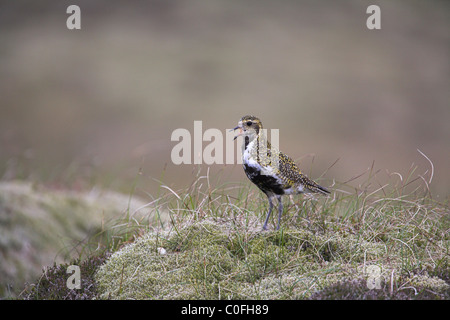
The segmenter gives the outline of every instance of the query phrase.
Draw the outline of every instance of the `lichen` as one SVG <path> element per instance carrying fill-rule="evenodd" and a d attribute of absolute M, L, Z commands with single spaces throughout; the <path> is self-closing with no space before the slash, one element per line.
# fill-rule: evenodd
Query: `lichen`
<path fill-rule="evenodd" d="M 449 291 L 450 290 L 450 286 L 443 280 L 437 277 L 431 277 L 427 275 L 414 275 L 411 279 L 411 285 L 412 287 L 416 287 L 420 289 L 426 289 L 431 290 L 437 293 L 444 293 Z"/>

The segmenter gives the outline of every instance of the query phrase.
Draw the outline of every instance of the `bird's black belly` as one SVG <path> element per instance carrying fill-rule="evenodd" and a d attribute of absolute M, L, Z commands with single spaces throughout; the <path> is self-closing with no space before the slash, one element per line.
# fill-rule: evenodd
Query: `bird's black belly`
<path fill-rule="evenodd" d="M 244 164 L 244 170 L 248 178 L 257 186 L 264 192 L 270 192 L 274 193 L 278 195 L 284 195 L 284 189 L 282 185 L 277 181 L 277 179 L 269 175 L 265 175 L 261 174 L 261 171 L 256 168 Z"/>

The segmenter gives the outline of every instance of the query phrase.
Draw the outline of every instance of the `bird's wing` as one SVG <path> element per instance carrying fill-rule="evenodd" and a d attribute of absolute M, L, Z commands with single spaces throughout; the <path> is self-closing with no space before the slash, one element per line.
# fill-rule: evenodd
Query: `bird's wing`
<path fill-rule="evenodd" d="M 321 186 L 312 180 L 302 173 L 294 161 L 289 157 L 281 152 L 279 152 L 279 169 L 282 177 L 284 177 L 286 182 L 291 185 L 301 185 L 303 188 L 303 192 L 321 193 L 326 195 L 330 193 L 327 189 Z"/>

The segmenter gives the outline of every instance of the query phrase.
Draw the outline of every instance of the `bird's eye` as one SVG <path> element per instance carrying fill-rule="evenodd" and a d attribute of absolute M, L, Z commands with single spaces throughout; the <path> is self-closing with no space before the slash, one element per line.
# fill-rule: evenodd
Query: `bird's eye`
<path fill-rule="evenodd" d="M 248 121 L 246 124 L 248 125 L 246 126 L 251 126 L 252 125 L 252 121 Z"/>

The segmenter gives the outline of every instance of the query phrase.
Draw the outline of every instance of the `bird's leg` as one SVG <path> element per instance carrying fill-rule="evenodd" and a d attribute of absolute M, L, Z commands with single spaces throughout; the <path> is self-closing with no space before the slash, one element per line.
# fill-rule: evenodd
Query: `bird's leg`
<path fill-rule="evenodd" d="M 267 230 L 267 224 L 273 208 L 272 197 L 269 195 L 267 195 L 269 203 L 269 208 L 267 216 L 265 222 L 263 226 L 263 230 Z"/>
<path fill-rule="evenodd" d="M 280 226 L 281 217 L 283 210 L 283 206 L 282 202 L 281 195 L 277 195 L 278 203 L 279 201 L 278 212 L 278 223 L 277 230 L 279 230 Z"/>

